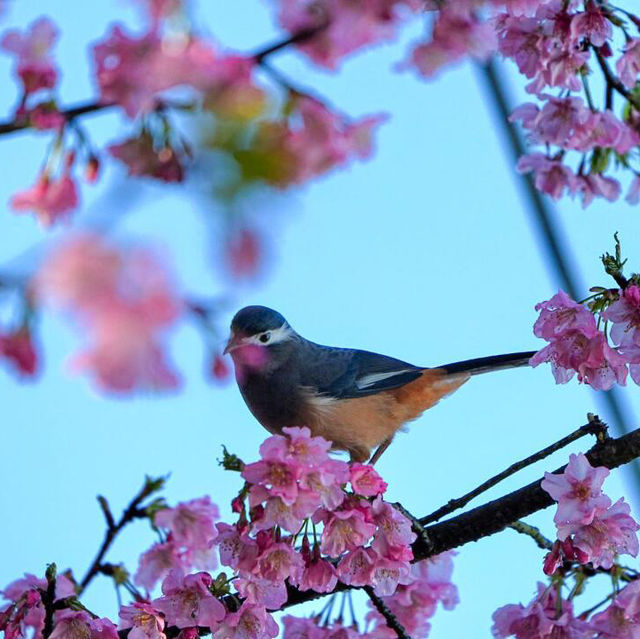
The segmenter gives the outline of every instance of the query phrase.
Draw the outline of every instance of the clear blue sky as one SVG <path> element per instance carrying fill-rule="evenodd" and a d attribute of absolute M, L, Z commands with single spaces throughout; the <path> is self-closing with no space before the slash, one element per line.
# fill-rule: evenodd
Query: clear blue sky
<path fill-rule="evenodd" d="M 321 343 L 366 348 L 425 365 L 542 346 L 533 336 L 534 305 L 557 290 L 528 219 L 475 71 L 466 64 L 428 84 L 391 69 L 405 55 L 409 32 L 403 40 L 348 59 L 338 75 L 316 70 L 296 54 L 286 53 L 273 62 L 299 82 L 312 87 L 353 117 L 383 110 L 392 116 L 380 131 L 374 159 L 322 179 L 254 213 L 264 228 L 272 230 L 274 260 L 261 284 L 236 291 L 237 304 L 262 303 L 279 309 L 302 334 Z M 103 536 L 103 523 L 94 495 L 105 494 L 117 512 L 135 492 L 145 474 L 173 473 L 166 492 L 170 502 L 208 494 L 224 509 L 239 487 L 236 477 L 223 472 L 216 464 L 222 442 L 246 460 L 254 460 L 265 433 L 247 411 L 235 386 L 215 387 L 203 380 L 201 337 L 186 324 L 172 338 L 172 352 L 187 381 L 182 394 L 118 400 L 97 395 L 85 378 L 69 376 L 64 362 L 79 345 L 78 335 L 65 317 L 47 315 L 41 326 L 47 368 L 36 385 L 22 385 L 0 370 L 3 456 L 0 465 L 0 586 L 28 571 L 42 575 L 47 561 L 83 574 Z M 593 393 L 575 383 L 557 387 L 547 367 L 499 373 L 476 379 L 399 435 L 378 466 L 390 486 L 388 496 L 420 516 L 584 423 L 587 411 L 598 411 Z M 432 638 L 488 637 L 492 610 L 506 603 L 529 600 L 541 575 L 541 554 L 530 540 L 509 531 L 460 549 L 454 575 L 462 601 L 455 613 L 438 612 L 433 624 Z M 202 211 L 182 188 L 160 188 L 138 180 L 127 185 L 139 200 L 116 234 L 151 235 L 171 252 L 180 281 L 187 292 L 210 296 L 226 291 L 226 282 L 215 272 L 216 241 L 205 230 Z M 89 78 L 88 42 L 99 38 L 115 17 L 136 25 L 136 15 L 125 0 L 96 3 L 50 0 L 46 11 L 60 24 L 62 36 L 56 50 L 63 73 L 61 93 L 65 104 L 96 95 Z M 564 201 L 559 212 L 586 282 L 593 285 L 606 281 L 597 259 L 618 229 L 631 265 L 640 265 L 636 211 L 624 204 L 595 204 L 586 211 Z M 46 235 L 29 216 L 15 216 L 5 204 L 11 194 L 33 182 L 47 144 L 47 135 L 22 134 L 0 138 L 0 206 L 3 210 L 0 238 L 0 264 L 6 263 Z M 195 3 L 197 26 L 215 35 L 223 46 L 248 52 L 278 36 L 269 2 Z M 99 186 L 83 190 L 83 215 L 115 215 L 113 198 L 103 196 L 123 177 L 119 167 L 111 166 Z M 141 524 L 119 539 L 108 559 L 135 568 L 135 558 L 153 539 Z M 123 136 L 130 124 L 113 113 L 84 119 L 98 145 Z M 100 614 L 114 615 L 117 602 L 106 580 L 91 587 L 86 603 Z M 1 26 L 24 26 L 41 13 L 41 2 L 12 2 Z M 8 59 L 0 56 L 0 113 L 9 113 L 16 96 Z M 568 450 L 492 491 L 493 498 L 566 461 Z M 622 475 L 616 474 L 605 485 L 614 499 L 624 493 Z M 530 518 L 552 536 L 551 512 Z M 625 392 L 640 413 L 637 386 Z"/>

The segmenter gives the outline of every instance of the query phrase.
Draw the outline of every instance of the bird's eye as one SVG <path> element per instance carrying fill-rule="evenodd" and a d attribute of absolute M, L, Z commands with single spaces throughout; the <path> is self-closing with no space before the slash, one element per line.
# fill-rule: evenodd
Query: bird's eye
<path fill-rule="evenodd" d="M 262 334 L 259 337 L 260 342 L 265 343 L 269 342 L 269 341 L 271 337 L 271 333 L 270 332 L 266 332 Z"/>

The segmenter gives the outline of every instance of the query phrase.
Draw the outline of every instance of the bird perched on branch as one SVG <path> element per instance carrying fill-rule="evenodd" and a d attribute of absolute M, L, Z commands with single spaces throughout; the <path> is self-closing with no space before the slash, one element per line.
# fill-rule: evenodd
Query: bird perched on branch
<path fill-rule="evenodd" d="M 238 386 L 247 405 L 258 421 L 271 433 L 279 433 L 284 426 L 308 426 L 313 435 L 332 441 L 334 449 L 348 451 L 353 461 L 365 462 L 376 447 L 371 463 L 375 462 L 388 446 L 399 429 L 465 383 L 471 376 L 487 372 L 526 365 L 535 352 L 523 352 L 473 359 L 432 368 L 416 366 L 388 356 L 362 350 L 324 346 L 307 340 L 295 331 L 279 312 L 263 306 L 249 306 L 240 310 L 232 320 L 230 337 L 224 352 L 230 353 L 234 362 Z"/>

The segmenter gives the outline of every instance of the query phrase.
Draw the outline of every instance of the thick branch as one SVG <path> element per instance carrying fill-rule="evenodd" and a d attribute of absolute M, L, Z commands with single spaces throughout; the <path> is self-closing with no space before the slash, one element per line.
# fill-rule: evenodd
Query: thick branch
<path fill-rule="evenodd" d="M 304 29 L 299 32 L 272 44 L 266 46 L 259 50 L 251 56 L 255 61 L 258 64 L 269 56 L 290 46 L 296 44 L 309 40 L 326 27 L 326 23 L 315 27 Z M 61 115 L 63 115 L 68 122 L 80 116 L 105 110 L 117 105 L 113 103 L 104 103 L 96 100 L 89 102 L 83 103 L 60 110 Z M 10 121 L 0 122 L 0 135 L 4 135 L 30 128 L 31 124 L 29 118 L 22 117 Z"/>

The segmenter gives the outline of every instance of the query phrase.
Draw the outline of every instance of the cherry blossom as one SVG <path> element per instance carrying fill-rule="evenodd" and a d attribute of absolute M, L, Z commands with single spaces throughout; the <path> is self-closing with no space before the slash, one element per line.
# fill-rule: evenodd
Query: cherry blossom
<path fill-rule="evenodd" d="M 182 628 L 186 628 L 194 626 L 205 626 L 214 631 L 225 616 L 226 610 L 222 603 L 212 595 L 209 589 L 213 580 L 208 573 L 200 572 L 195 574 L 185 575 L 176 570 L 172 570 L 162 583 L 163 596 L 154 600 L 153 605 L 157 610 L 163 613 L 167 623 Z"/>
<path fill-rule="evenodd" d="M 602 485 L 610 471 L 604 467 L 593 468 L 583 453 L 570 455 L 569 462 L 562 474 L 552 474 L 547 472 L 541 486 L 559 504 L 554 519 L 558 526 L 570 524 L 588 524 L 592 521 L 597 512 L 604 510 L 611 505 L 611 500 L 602 493 Z"/>
<path fill-rule="evenodd" d="M 279 631 L 277 624 L 271 616 L 262 606 L 249 604 L 245 601 L 237 612 L 228 614 L 216 632 L 216 637 L 220 639 L 271 639 L 277 636 Z"/>
<path fill-rule="evenodd" d="M 594 615 L 590 621 L 591 627 L 597 632 L 600 639 L 637 639 L 640 623 L 640 582 L 634 581 L 626 586 L 614 599 L 607 609 Z"/>
<path fill-rule="evenodd" d="M 119 613 L 120 621 L 118 626 L 118 630 L 123 630 L 130 629 L 128 633 L 128 639 L 166 639 L 166 635 L 164 634 L 165 622 L 163 618 L 159 613 L 151 604 L 136 602 L 130 605 L 126 605 L 121 608 Z"/>
<path fill-rule="evenodd" d="M 50 89 L 55 86 L 58 75 L 51 56 L 51 50 L 58 37 L 58 29 L 49 18 L 43 17 L 33 22 L 27 32 L 23 34 L 16 30 L 10 30 L 5 33 L 0 41 L 0 48 L 15 55 L 17 63 L 16 70 L 23 84 L 25 93 L 29 94 L 42 89 Z"/>
<path fill-rule="evenodd" d="M 47 228 L 59 221 L 67 219 L 70 213 L 78 204 L 78 196 L 76 186 L 69 172 L 65 171 L 59 178 L 52 178 L 45 174 L 41 174 L 34 185 L 25 191 L 19 192 L 12 196 L 10 203 L 11 208 L 17 211 L 32 211 L 43 226 Z"/>

